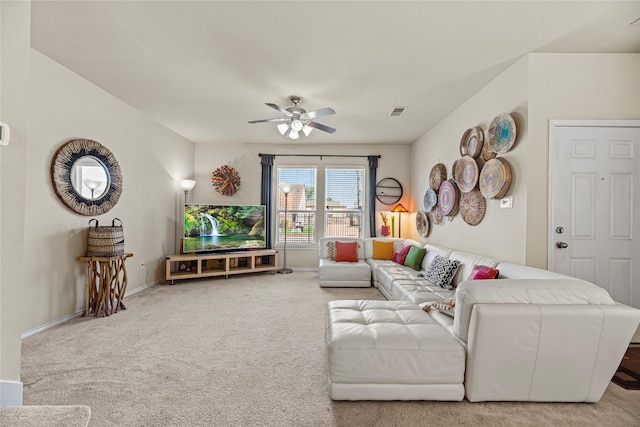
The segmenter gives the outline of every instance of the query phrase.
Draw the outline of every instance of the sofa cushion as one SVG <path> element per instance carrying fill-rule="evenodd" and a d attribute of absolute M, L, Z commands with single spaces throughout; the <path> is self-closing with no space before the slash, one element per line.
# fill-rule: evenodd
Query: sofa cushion
<path fill-rule="evenodd" d="M 460 263 L 457 273 L 452 281 L 452 286 L 457 287 L 460 282 L 466 280 L 470 275 L 474 265 L 485 265 L 495 269 L 499 263 L 497 260 L 479 255 L 467 252 L 455 250 L 450 254 L 449 259 L 454 259 L 459 261 Z"/>
<path fill-rule="evenodd" d="M 327 241 L 326 244 L 328 255 L 327 253 L 327 258 L 331 260 L 335 260 L 337 253 L 336 241 Z"/>
<path fill-rule="evenodd" d="M 393 261 L 399 264 L 403 265 L 405 259 L 412 245 L 404 244 L 393 254 L 392 261 Z"/>
<path fill-rule="evenodd" d="M 498 278 L 499 270 L 495 269 L 485 265 L 480 265 L 474 264 L 472 271 L 467 280 L 478 280 L 495 279 L 497 276 Z"/>
<path fill-rule="evenodd" d="M 425 278 L 431 282 L 445 289 L 452 289 L 451 281 L 456 273 L 460 262 L 457 260 L 447 259 L 437 255 L 426 270 L 425 274 Z"/>
<path fill-rule="evenodd" d="M 364 285 L 370 286 L 371 271 L 369 265 L 363 260 L 353 263 L 338 262 L 324 258 L 325 259 L 320 259 L 318 272 L 321 285 L 332 282 L 336 282 L 346 286 L 346 282 L 360 282 Z"/>
<path fill-rule="evenodd" d="M 415 270 L 420 270 L 421 268 L 422 261 L 427 251 L 425 248 L 415 246 L 411 246 L 409 251 L 405 259 L 403 264 Z"/>
<path fill-rule="evenodd" d="M 354 241 L 355 242 L 342 242 L 339 241 L 335 242 L 336 250 L 335 262 L 358 262 L 358 243 Z"/>
<path fill-rule="evenodd" d="M 427 253 L 423 260 L 423 270 L 427 270 L 428 266 L 432 263 L 433 259 L 438 255 L 444 258 L 449 258 L 453 250 L 451 249 L 438 246 L 430 244 L 423 245 L 427 249 Z"/>
<path fill-rule="evenodd" d="M 431 310 L 437 310 L 449 316 L 454 317 L 455 311 L 455 300 L 454 296 L 449 298 L 441 299 L 433 302 L 421 304 L 423 310 L 427 312 L 431 312 Z"/>
<path fill-rule="evenodd" d="M 373 240 L 372 244 L 373 246 L 373 259 L 384 260 L 391 260 L 393 256 L 394 252 L 394 241 L 383 241 Z"/>

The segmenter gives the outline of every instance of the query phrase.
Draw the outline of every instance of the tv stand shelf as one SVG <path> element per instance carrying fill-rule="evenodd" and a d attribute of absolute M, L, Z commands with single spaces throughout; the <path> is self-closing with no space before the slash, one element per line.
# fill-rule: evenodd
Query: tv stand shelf
<path fill-rule="evenodd" d="M 211 254 L 185 254 L 166 256 L 166 280 L 170 281 L 172 285 L 179 279 L 188 279 L 219 276 L 223 276 L 228 277 L 228 275 L 269 271 L 273 274 L 276 272 L 277 260 L 277 251 L 272 249 L 266 249 L 262 250 L 252 250 L 244 252 L 238 252 Z"/>

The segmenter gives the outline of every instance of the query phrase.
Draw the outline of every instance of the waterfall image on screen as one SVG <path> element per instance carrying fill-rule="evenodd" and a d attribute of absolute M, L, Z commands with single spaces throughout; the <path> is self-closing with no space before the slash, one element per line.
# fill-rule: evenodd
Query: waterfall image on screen
<path fill-rule="evenodd" d="M 245 250 L 265 247 L 265 205 L 224 205 L 186 204 L 184 210 L 184 224 L 183 253 Z"/>

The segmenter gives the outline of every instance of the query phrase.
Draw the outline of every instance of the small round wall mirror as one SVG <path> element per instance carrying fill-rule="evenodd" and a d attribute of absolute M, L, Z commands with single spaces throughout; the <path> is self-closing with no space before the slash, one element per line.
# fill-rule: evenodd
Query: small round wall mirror
<path fill-rule="evenodd" d="M 51 170 L 52 181 L 56 194 L 63 204 L 75 212 L 89 216 L 104 214 L 116 205 L 122 191 L 122 177 L 119 165 L 112 153 L 105 147 L 95 141 L 83 139 L 78 139 L 67 142 L 55 153 L 52 161 Z"/>

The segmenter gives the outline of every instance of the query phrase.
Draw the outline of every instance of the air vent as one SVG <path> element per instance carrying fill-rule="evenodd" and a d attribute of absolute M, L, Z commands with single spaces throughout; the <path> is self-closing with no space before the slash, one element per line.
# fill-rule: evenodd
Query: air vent
<path fill-rule="evenodd" d="M 392 117 L 398 117 L 403 115 L 408 108 L 409 107 L 394 107 L 392 111 L 390 112 L 389 116 Z"/>

